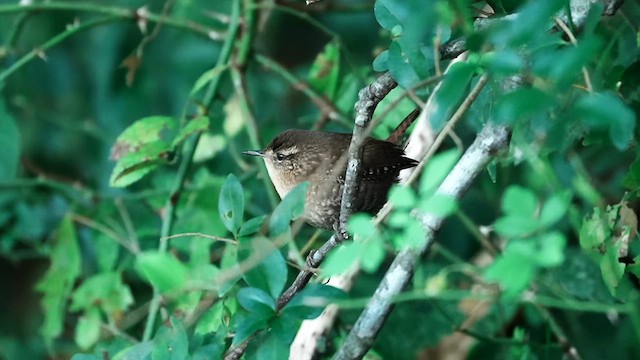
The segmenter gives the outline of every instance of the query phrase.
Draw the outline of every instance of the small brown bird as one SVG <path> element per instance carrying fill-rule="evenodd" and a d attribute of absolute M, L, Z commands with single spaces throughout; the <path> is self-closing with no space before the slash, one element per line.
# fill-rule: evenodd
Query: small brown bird
<path fill-rule="evenodd" d="M 242 154 L 262 157 L 265 162 L 270 178 L 281 198 L 285 197 L 288 192 L 303 181 L 309 181 L 310 185 L 306 196 L 304 218 L 311 225 L 332 230 L 338 221 L 344 187 L 348 150 L 351 140 L 351 134 L 292 129 L 284 132 L 275 137 L 264 150 L 247 151 Z M 418 162 L 405 156 L 403 149 L 393 143 L 368 137 L 364 144 L 361 170 L 357 179 L 358 188 L 353 208 L 355 212 L 377 213 L 386 202 L 389 189 L 397 181 L 400 170 L 416 166 Z"/>

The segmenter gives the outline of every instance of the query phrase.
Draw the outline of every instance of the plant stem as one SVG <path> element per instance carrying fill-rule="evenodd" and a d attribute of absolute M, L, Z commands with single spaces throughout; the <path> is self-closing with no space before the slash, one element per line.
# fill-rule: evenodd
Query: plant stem
<path fill-rule="evenodd" d="M 184 144 L 182 161 L 178 170 L 172 190 L 168 198 L 164 208 L 164 215 L 159 242 L 159 251 L 163 252 L 167 251 L 169 238 L 175 217 L 175 213 L 181 191 L 193 158 L 200 137 L 200 133 L 190 137 Z M 216 66 L 228 63 L 231 57 L 234 41 L 240 25 L 239 17 L 240 15 L 240 0 L 235 0 L 232 7 L 231 17 L 231 21 L 229 25 L 229 35 L 226 39 L 217 62 Z M 149 307 L 149 312 L 143 334 L 143 341 L 148 341 L 151 337 L 152 332 L 157 314 L 160 306 L 161 296 L 157 288 L 154 287 L 154 292 Z M 209 109 L 215 99 L 220 81 L 220 74 L 212 79 L 204 96 L 205 109 Z"/>

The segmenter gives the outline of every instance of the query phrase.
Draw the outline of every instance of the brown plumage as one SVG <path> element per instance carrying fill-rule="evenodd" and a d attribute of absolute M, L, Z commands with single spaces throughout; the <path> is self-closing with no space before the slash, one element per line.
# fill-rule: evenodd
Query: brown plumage
<path fill-rule="evenodd" d="M 259 156 L 264 159 L 271 180 L 281 198 L 297 185 L 308 180 L 310 184 L 305 205 L 304 219 L 311 225 L 328 229 L 332 229 L 338 220 L 344 185 L 348 150 L 352 134 L 346 134 L 292 129 L 279 134 L 263 151 L 248 151 L 244 154 Z M 396 182 L 400 171 L 417 165 L 417 161 L 404 156 L 404 150 L 390 142 L 367 138 L 363 147 L 362 169 L 358 176 L 357 183 L 358 188 L 353 211 L 375 214 L 386 202 L 388 192 L 392 184 Z"/>

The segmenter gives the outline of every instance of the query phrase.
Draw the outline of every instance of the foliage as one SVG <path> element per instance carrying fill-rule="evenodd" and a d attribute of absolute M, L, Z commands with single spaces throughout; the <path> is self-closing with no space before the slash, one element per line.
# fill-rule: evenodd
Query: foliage
<path fill-rule="evenodd" d="M 407 289 L 394 297 L 395 307 L 368 354 L 372 358 L 411 358 L 454 349 L 463 358 L 570 358 L 569 347 L 586 358 L 635 358 L 640 350 L 638 199 L 640 192 L 639 119 L 640 57 L 637 26 L 640 5 L 627 1 L 612 18 L 602 17 L 605 2 L 596 2 L 587 13 L 566 1 L 487 1 L 433 0 L 319 1 L 304 7 L 300 1 L 257 2 L 252 0 L 140 2 L 120 2 L 0 1 L 0 88 L 0 273 L 8 293 L 0 308 L 0 358 L 147 359 L 173 358 L 214 359 L 240 347 L 246 359 L 284 359 L 302 321 L 317 318 L 329 303 L 341 306 L 339 319 L 316 349 L 322 359 L 331 357 L 343 346 L 347 335 L 398 252 L 429 248 Z M 289 287 L 330 234 L 302 224 L 308 183 L 302 183 L 279 200 L 261 161 L 239 155 L 244 150 L 261 148 L 280 131 L 296 127 L 351 132 L 357 93 L 383 73 L 388 71 L 399 86 L 376 106 L 372 136 L 384 139 L 416 106 L 425 106 L 429 126 L 445 140 L 412 185 L 393 185 L 387 217 L 355 214 L 346 226 L 351 239 L 329 252 L 309 284 L 289 295 Z M 438 190 L 482 127 L 489 122 L 510 127 L 510 150 L 496 155 L 461 199 Z M 358 266 L 361 271 L 349 294 L 324 282 Z M 465 57 L 451 62 L 445 46 L 464 38 Z M 447 219 L 434 236 L 424 219 Z"/>

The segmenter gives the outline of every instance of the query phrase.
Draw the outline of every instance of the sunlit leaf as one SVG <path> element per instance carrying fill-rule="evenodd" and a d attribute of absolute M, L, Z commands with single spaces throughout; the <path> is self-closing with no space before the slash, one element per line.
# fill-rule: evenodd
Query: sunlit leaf
<path fill-rule="evenodd" d="M 563 192 L 555 194 L 550 198 L 543 204 L 542 209 L 540 213 L 540 220 L 542 226 L 548 226 L 552 225 L 561 219 L 566 213 L 569 207 L 571 200 L 572 194 L 568 191 Z"/>
<path fill-rule="evenodd" d="M 171 254 L 154 251 L 149 251 L 137 255 L 135 269 L 152 284 L 156 288 L 161 292 L 169 291 L 180 288 L 186 285 L 188 271 L 185 265 L 173 256 Z"/>
<path fill-rule="evenodd" d="M 322 274 L 327 277 L 344 273 L 346 271 L 356 262 L 360 260 L 360 255 L 363 250 L 364 244 L 360 242 L 350 242 L 343 245 L 331 252 L 329 254 L 321 266 Z"/>
<path fill-rule="evenodd" d="M 79 318 L 78 323 L 75 329 L 75 343 L 82 349 L 87 349 L 94 345 L 100 339 L 101 325 L 100 313 L 95 309 L 87 312 Z"/>
<path fill-rule="evenodd" d="M 98 308 L 103 309 L 107 315 L 113 316 L 127 309 L 134 301 L 130 288 L 122 282 L 122 274 L 115 272 L 105 272 L 94 275 L 87 279 L 74 291 L 72 303 L 70 307 L 71 311 L 76 311 L 86 309 Z"/>
<path fill-rule="evenodd" d="M 120 158 L 113 170 L 110 179 L 110 186 L 115 187 L 125 187 L 139 180 L 161 164 L 166 162 L 171 155 L 172 148 L 169 143 L 162 141 L 156 141 L 151 143 L 145 144 L 138 147 L 135 152 L 130 152 Z"/>
<path fill-rule="evenodd" d="M 441 152 L 430 159 L 427 163 L 420 180 L 420 194 L 423 196 L 427 196 L 433 193 L 446 177 L 461 156 L 460 151 L 456 149 Z"/>
<path fill-rule="evenodd" d="M 404 186 L 394 185 L 391 189 L 389 193 L 389 202 L 393 205 L 395 209 L 410 209 L 414 207 L 416 200 L 416 194 L 411 188 Z"/>
<path fill-rule="evenodd" d="M 505 192 L 502 201 L 502 209 L 506 214 L 528 218 L 533 218 L 538 206 L 538 201 L 536 195 L 529 189 L 519 186 L 510 186 Z"/>
<path fill-rule="evenodd" d="M 140 119 L 136 121 L 132 124 L 119 135 L 111 150 L 111 159 L 118 160 L 130 153 L 135 152 L 139 152 L 141 146 L 159 141 L 169 143 L 174 137 L 175 132 L 178 126 L 178 122 L 174 117 L 160 116 L 153 116 Z"/>
<path fill-rule="evenodd" d="M 309 71 L 308 80 L 310 87 L 329 99 L 334 99 L 338 87 L 340 68 L 340 48 L 338 44 L 334 42 L 329 42 L 324 48 L 322 52 L 318 54 Z"/>
<path fill-rule="evenodd" d="M 172 146 L 174 147 L 178 145 L 184 141 L 191 135 L 197 132 L 203 132 L 209 129 L 209 118 L 206 116 L 198 116 L 198 117 L 191 119 L 181 128 L 176 136 L 172 142 Z"/>

